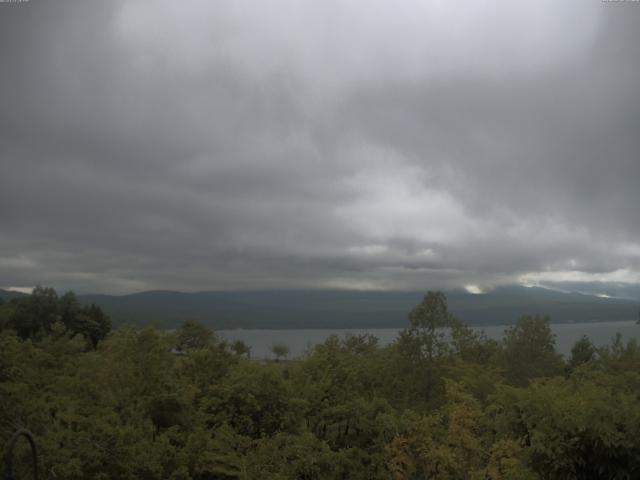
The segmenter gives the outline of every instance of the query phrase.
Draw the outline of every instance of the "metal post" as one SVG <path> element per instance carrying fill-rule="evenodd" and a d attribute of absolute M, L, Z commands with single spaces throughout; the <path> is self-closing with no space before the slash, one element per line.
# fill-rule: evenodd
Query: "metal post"
<path fill-rule="evenodd" d="M 13 449 L 19 437 L 24 436 L 30 444 L 32 452 L 34 479 L 38 480 L 38 462 L 36 445 L 32 434 L 27 429 L 21 429 L 14 433 L 7 445 L 7 448 L 4 456 L 5 470 L 5 480 L 16 480 L 13 464 Z"/>

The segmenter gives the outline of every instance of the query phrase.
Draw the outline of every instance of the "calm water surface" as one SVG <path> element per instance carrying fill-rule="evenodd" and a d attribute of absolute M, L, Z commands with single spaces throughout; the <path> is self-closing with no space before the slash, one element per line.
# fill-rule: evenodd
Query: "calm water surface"
<path fill-rule="evenodd" d="M 309 347 L 323 342 L 331 335 L 343 336 L 349 334 L 355 335 L 370 334 L 378 338 L 380 345 L 387 345 L 395 339 L 401 329 L 393 328 L 383 329 L 317 329 L 269 330 L 222 330 L 218 332 L 222 337 L 230 341 L 241 339 L 251 347 L 252 357 L 263 358 L 272 356 L 271 346 L 277 343 L 284 343 L 290 347 L 290 357 L 302 356 Z M 616 333 L 620 333 L 625 340 L 640 337 L 640 326 L 629 320 L 628 322 L 605 322 L 562 324 L 552 324 L 551 327 L 556 336 L 556 348 L 560 353 L 568 355 L 574 342 L 586 334 L 592 342 L 598 346 L 610 344 Z M 509 326 L 488 326 L 476 328 L 485 332 L 488 337 L 498 340 L 502 338 L 504 330 Z"/>

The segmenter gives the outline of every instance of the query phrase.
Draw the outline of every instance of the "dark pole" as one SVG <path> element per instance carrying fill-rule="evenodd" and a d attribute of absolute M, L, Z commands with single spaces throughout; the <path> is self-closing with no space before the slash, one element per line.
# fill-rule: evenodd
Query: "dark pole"
<path fill-rule="evenodd" d="M 16 480 L 13 464 L 13 449 L 19 437 L 24 436 L 29 442 L 31 447 L 33 463 L 34 479 L 38 480 L 38 463 L 36 446 L 32 435 L 27 429 L 21 429 L 14 433 L 7 445 L 7 448 L 4 456 L 5 470 L 5 480 Z"/>

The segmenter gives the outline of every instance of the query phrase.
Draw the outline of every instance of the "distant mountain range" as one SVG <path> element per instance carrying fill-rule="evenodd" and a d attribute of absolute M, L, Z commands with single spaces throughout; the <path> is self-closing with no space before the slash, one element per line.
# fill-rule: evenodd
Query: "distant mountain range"
<path fill-rule="evenodd" d="M 169 291 L 152 291 L 120 296 L 95 294 L 77 295 L 81 303 L 95 303 L 104 309 L 116 324 L 142 325 L 152 323 L 169 329 L 188 319 L 198 320 L 216 329 L 251 328 L 275 329 L 282 328 L 366 328 L 401 327 L 408 325 L 407 314 L 422 298 L 425 292 L 373 292 L 334 290 L 279 290 L 184 293 Z M 511 324 L 524 314 L 549 314 L 552 322 L 563 323 L 606 321 L 627 321 L 639 319 L 640 301 L 612 298 L 604 298 L 576 293 L 566 293 L 535 287 L 510 286 L 498 288 L 486 294 L 476 295 L 461 291 L 446 292 L 452 314 L 471 325 Z M 0 290 L 0 298 L 14 298 L 23 294 Z"/>

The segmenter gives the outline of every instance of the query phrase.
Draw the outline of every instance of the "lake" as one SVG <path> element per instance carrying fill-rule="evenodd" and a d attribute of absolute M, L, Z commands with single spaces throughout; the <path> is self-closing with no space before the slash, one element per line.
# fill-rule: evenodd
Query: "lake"
<path fill-rule="evenodd" d="M 380 345 L 387 345 L 395 339 L 401 329 L 395 328 L 374 329 L 302 329 L 280 330 L 221 330 L 216 332 L 229 341 L 242 340 L 251 347 L 251 355 L 255 358 L 264 358 L 273 356 L 271 352 L 271 346 L 277 343 L 286 344 L 290 349 L 290 358 L 303 355 L 310 346 L 324 342 L 330 335 L 337 335 L 341 337 L 348 334 L 357 335 L 370 334 L 378 338 Z M 640 337 L 640 326 L 631 320 L 622 322 L 605 322 L 558 324 L 551 324 L 551 328 L 556 337 L 556 350 L 565 355 L 569 355 L 572 347 L 577 340 L 586 334 L 597 347 L 610 344 L 616 333 L 620 333 L 625 340 Z M 487 337 L 498 340 L 502 338 L 504 331 L 508 325 L 476 327 L 478 331 L 483 330 Z"/>

